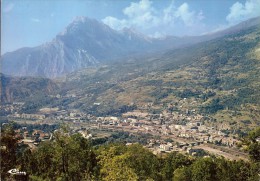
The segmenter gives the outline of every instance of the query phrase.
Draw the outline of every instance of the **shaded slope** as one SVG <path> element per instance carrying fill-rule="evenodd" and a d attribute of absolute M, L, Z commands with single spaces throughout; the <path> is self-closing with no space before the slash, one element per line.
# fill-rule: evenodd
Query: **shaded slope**
<path fill-rule="evenodd" d="M 1 103 L 9 103 L 15 101 L 27 101 L 28 98 L 31 98 L 37 96 L 46 96 L 47 98 L 47 95 L 54 92 L 58 89 L 58 85 L 56 84 L 52 81 L 48 79 L 44 78 L 20 77 L 22 78 L 6 76 L 4 74 L 0 74 L 1 85 L 0 88 Z"/>

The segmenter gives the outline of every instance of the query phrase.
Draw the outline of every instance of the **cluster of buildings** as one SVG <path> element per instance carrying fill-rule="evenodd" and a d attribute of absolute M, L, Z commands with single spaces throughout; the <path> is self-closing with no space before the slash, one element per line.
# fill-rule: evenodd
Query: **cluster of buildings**
<path fill-rule="evenodd" d="M 229 147 L 234 147 L 237 141 L 232 134 L 226 134 L 230 127 L 228 124 L 217 126 L 212 126 L 206 123 L 211 121 L 211 118 L 197 113 L 196 109 L 188 109 L 184 104 L 186 100 L 182 99 L 179 103 L 169 104 L 162 110 L 157 113 L 150 111 L 153 107 L 152 105 L 143 106 L 141 109 L 125 113 L 118 117 L 112 116 L 98 117 L 75 110 L 59 110 L 59 108 L 41 108 L 37 114 L 18 114 L 16 108 L 20 108 L 21 104 L 12 105 L 12 110 L 8 117 L 15 119 L 42 121 L 40 123 L 45 123 L 50 122 L 54 123 L 65 122 L 75 125 L 75 131 L 81 134 L 87 139 L 92 138 L 92 134 L 88 130 L 94 129 L 107 130 L 116 130 L 134 133 L 144 133 L 165 138 L 171 138 L 175 143 L 166 143 L 160 140 L 155 143 L 151 142 L 147 143 L 147 148 L 155 148 L 162 151 L 185 151 L 191 154 L 195 152 L 193 147 L 200 144 L 209 143 L 217 145 L 225 145 Z M 51 135 L 37 130 L 30 135 L 24 129 L 21 133 L 25 140 L 30 140 L 26 138 L 31 136 L 33 143 L 37 144 L 41 140 L 50 139 Z M 188 103 L 194 105 L 196 101 Z M 77 128 L 81 128 L 85 126 L 85 130 Z"/>
<path fill-rule="evenodd" d="M 15 113 L 17 114 L 13 114 L 13 117 L 17 118 L 28 119 L 37 119 L 41 120 L 45 119 L 46 116 L 42 114 L 27 114 L 23 113 L 21 114 Z"/>
<path fill-rule="evenodd" d="M 181 114 L 177 116 L 172 114 L 170 118 L 170 116 L 166 114 L 149 114 L 145 112 L 134 111 L 123 114 L 122 118 L 112 117 L 98 117 L 93 123 L 98 125 L 98 128 L 105 128 L 127 130 L 133 132 L 149 133 L 153 135 L 159 135 L 176 138 L 181 138 L 192 141 L 195 141 L 199 143 L 212 143 L 222 145 L 230 146 L 230 147 L 234 146 L 238 140 L 227 134 L 223 132 L 221 128 L 219 129 L 214 127 L 206 126 L 204 123 L 204 117 L 200 115 L 185 116 Z M 186 123 L 182 121 L 182 124 L 178 124 L 183 120 L 186 120 Z"/>
<path fill-rule="evenodd" d="M 52 133 L 41 131 L 43 130 L 32 129 L 34 130 L 28 130 L 27 127 L 22 127 L 21 129 L 17 129 L 15 130 L 16 134 L 16 136 L 19 140 L 20 144 L 27 144 L 31 147 L 35 147 L 32 145 L 36 145 L 36 146 L 42 141 L 51 140 L 52 138 Z"/>

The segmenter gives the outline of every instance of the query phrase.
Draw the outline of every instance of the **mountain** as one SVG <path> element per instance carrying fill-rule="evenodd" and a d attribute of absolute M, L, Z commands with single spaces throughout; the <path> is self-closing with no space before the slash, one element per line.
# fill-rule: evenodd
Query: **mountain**
<path fill-rule="evenodd" d="M 163 109 L 167 110 L 169 106 L 176 111 L 186 114 L 186 110 L 192 110 L 207 117 L 207 115 L 218 122 L 229 123 L 235 129 L 242 129 L 259 125 L 260 109 L 260 73 L 259 69 L 260 65 L 260 31 L 259 24 L 255 23 L 253 25 L 247 26 L 240 26 L 239 30 L 233 31 L 232 28 L 225 32 L 218 38 L 205 42 L 198 43 L 189 47 L 173 48 L 166 52 L 157 53 L 152 56 L 139 56 L 121 61 L 114 62 L 113 64 L 101 65 L 97 67 L 89 67 L 68 74 L 64 80 L 60 79 L 58 81 L 41 78 L 18 78 L 16 77 L 2 78 L 4 92 L 1 97 L 3 101 L 10 100 L 9 95 L 13 95 L 12 100 L 17 102 L 17 100 L 26 102 L 23 108 L 24 112 L 34 112 L 43 107 L 58 107 L 61 109 L 78 109 L 98 116 L 105 115 L 119 115 L 123 112 L 134 109 L 147 110 L 151 113 L 160 113 Z M 141 35 L 137 34 L 132 30 L 126 29 L 117 33 L 128 35 L 128 39 L 140 39 Z M 16 90 L 11 93 L 5 90 Z M 64 33 L 57 36 L 63 36 Z M 149 42 L 150 38 L 145 41 Z"/>
<path fill-rule="evenodd" d="M 28 99 L 33 97 L 35 99 L 36 96 L 44 96 L 41 98 L 47 97 L 47 95 L 54 92 L 58 89 L 58 85 L 51 80 L 44 78 L 23 77 L 13 77 L 7 76 L 1 73 L 0 74 L 0 91 L 1 103 L 8 103 L 18 101 L 22 101 L 22 102 Z"/>
<path fill-rule="evenodd" d="M 170 49 L 178 48 L 209 40 L 236 32 L 252 26 L 259 22 L 260 18 L 252 19 L 223 31 L 214 33 L 209 35 L 190 37 L 184 37 L 180 38 L 171 36 L 163 39 L 159 39 L 151 38 L 130 29 L 125 29 L 121 31 L 117 31 L 112 29 L 108 26 L 96 20 L 84 17 L 79 17 L 66 27 L 64 31 L 58 34 L 52 41 L 36 47 L 30 48 L 22 48 L 15 51 L 4 54 L 1 58 L 2 73 L 14 76 L 38 76 L 52 78 L 62 76 L 68 73 L 87 67 L 91 67 L 109 63 L 113 60 L 125 61 L 130 57 L 145 54 L 163 51 Z"/>
<path fill-rule="evenodd" d="M 79 17 L 74 20 L 64 31 L 56 36 L 51 42 L 32 48 L 23 48 L 13 52 L 4 54 L 1 59 L 2 69 L 4 74 L 18 76 L 32 76 L 55 77 L 60 76 L 65 74 L 85 67 L 98 65 L 101 62 L 105 62 L 112 59 L 134 53 L 140 51 L 144 51 L 144 48 L 151 44 L 150 40 L 139 35 L 137 36 L 132 32 L 118 32 L 110 28 L 106 25 L 96 20 L 83 17 Z"/>
<path fill-rule="evenodd" d="M 68 75 L 66 80 L 61 87 L 60 93 L 66 100 L 66 105 L 62 104 L 67 108 L 78 109 L 97 115 L 113 115 L 137 108 L 142 110 L 149 105 L 154 105 L 150 108 L 150 112 L 159 113 L 162 109 L 166 109 L 170 105 L 181 104 L 182 108 L 178 107 L 174 107 L 174 111 L 193 110 L 200 114 L 209 115 L 219 122 L 230 123 L 236 129 L 243 129 L 252 126 L 259 125 L 260 107 L 260 73 L 259 69 L 260 65 L 260 27 L 256 25 L 223 37 L 184 48 L 174 49 L 151 58 L 137 58 L 127 62 L 104 66 L 97 68 L 88 68 Z M 74 99 L 67 100 L 66 94 L 71 94 L 75 95 Z M 94 105 L 99 102 L 99 106 Z"/>
<path fill-rule="evenodd" d="M 207 41 L 233 34 L 235 34 L 241 31 L 243 31 L 250 28 L 251 27 L 258 26 L 260 29 L 260 17 L 255 17 L 242 22 L 236 25 L 234 25 L 225 29 L 223 29 L 205 34 L 200 36 L 185 36 L 177 39 L 179 39 L 175 44 L 174 48 L 180 47 L 184 47 L 188 45 L 192 45 L 198 43 Z M 169 39 L 174 39 L 175 39 L 175 43 L 176 41 L 176 37 L 169 37 Z M 171 42 L 171 40 L 170 41 L 167 42 Z"/>
<path fill-rule="evenodd" d="M 204 36 L 212 36 L 212 34 L 214 38 L 219 37 L 230 34 L 245 30 L 246 29 L 247 29 L 254 26 L 258 26 L 260 29 L 260 17 L 254 17 L 256 18 L 252 18 L 248 20 L 242 22 L 229 28 L 221 30 L 222 31 L 217 31 L 210 34 Z"/>

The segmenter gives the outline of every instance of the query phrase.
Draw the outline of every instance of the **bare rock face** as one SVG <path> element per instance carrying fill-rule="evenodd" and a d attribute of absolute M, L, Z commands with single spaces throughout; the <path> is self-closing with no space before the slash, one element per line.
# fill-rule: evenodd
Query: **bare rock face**
<path fill-rule="evenodd" d="M 56 36 L 52 41 L 36 47 L 30 48 L 23 48 L 10 53 L 4 54 L 1 58 L 2 73 L 15 76 L 40 76 L 52 78 L 57 77 L 76 70 L 90 66 L 95 66 L 100 63 L 108 61 L 115 58 L 121 57 L 130 53 L 137 52 L 138 48 L 136 44 L 143 47 L 147 44 L 151 43 L 143 37 L 133 38 L 130 40 L 127 34 L 116 31 L 104 24 L 95 20 L 82 17 L 75 19 L 64 31 Z"/>

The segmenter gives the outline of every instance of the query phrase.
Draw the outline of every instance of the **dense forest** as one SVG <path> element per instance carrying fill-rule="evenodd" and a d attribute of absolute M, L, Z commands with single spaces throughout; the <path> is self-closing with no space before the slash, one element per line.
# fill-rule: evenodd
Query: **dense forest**
<path fill-rule="evenodd" d="M 11 124 L 2 126 L 1 135 L 1 180 L 19 180 L 18 177 L 12 177 L 7 171 L 15 168 L 27 173 L 26 176 L 19 178 L 24 180 L 63 180 L 67 181 L 88 180 L 122 181 L 127 180 L 135 180 L 176 181 L 215 181 L 219 180 L 224 181 L 247 181 L 245 180 L 255 181 L 259 181 L 260 165 L 260 144 L 258 141 L 260 134 L 260 128 L 250 132 L 246 137 L 242 138 L 241 145 L 249 152 L 250 158 L 250 162 L 242 161 L 232 161 L 222 158 L 213 156 L 203 157 L 193 157 L 175 152 L 167 154 L 154 155 L 153 153 L 139 144 L 134 144 L 127 146 L 122 142 L 98 145 L 82 137 L 78 134 L 70 135 L 65 127 L 54 132 L 54 140 L 42 142 L 36 149 L 30 149 L 27 145 L 19 143 L 14 130 Z"/>

